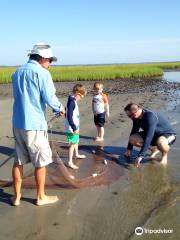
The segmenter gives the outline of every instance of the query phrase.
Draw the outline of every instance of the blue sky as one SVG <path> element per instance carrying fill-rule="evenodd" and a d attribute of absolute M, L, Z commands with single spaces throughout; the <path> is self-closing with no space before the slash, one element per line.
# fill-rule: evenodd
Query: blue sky
<path fill-rule="evenodd" d="M 27 50 L 31 48 L 37 42 L 43 42 L 48 43 L 52 46 L 54 54 L 58 59 L 57 64 L 67 65 L 76 64 L 124 63 L 135 62 L 170 61 L 180 61 L 180 0 L 150 0 L 82 0 L 43 0 L 28 0 L 30 1 L 15 0 L 1 1 L 0 28 L 1 32 L 0 43 L 0 65 L 16 65 L 23 64 L 27 59 Z"/>

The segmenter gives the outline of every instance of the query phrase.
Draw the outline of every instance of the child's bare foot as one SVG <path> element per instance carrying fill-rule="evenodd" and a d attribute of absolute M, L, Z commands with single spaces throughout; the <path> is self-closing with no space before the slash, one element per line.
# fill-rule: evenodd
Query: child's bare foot
<path fill-rule="evenodd" d="M 96 140 L 97 142 L 104 141 L 104 139 L 99 137 L 97 137 Z"/>
<path fill-rule="evenodd" d="M 87 158 L 86 157 L 86 155 L 81 155 L 79 154 L 75 157 L 81 159 Z"/>
<path fill-rule="evenodd" d="M 41 199 L 37 199 L 36 204 L 36 205 L 40 206 L 50 204 L 52 204 L 58 201 L 59 200 L 57 196 L 46 196 L 46 195 Z"/>
<path fill-rule="evenodd" d="M 68 164 L 68 168 L 69 167 L 76 170 L 77 169 L 79 169 L 79 167 L 73 163 L 69 162 Z"/>
<path fill-rule="evenodd" d="M 10 198 L 12 199 L 10 199 L 13 206 L 19 206 L 20 204 L 20 197 L 18 198 L 14 196 L 12 197 Z"/>

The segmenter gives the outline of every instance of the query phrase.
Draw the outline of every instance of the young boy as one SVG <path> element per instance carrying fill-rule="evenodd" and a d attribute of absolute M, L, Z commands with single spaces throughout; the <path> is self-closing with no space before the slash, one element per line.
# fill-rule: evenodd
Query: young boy
<path fill-rule="evenodd" d="M 99 82 L 95 82 L 93 90 L 94 90 L 94 94 L 92 102 L 92 110 L 94 114 L 94 122 L 97 128 L 97 136 L 95 140 L 98 141 L 103 141 L 104 139 L 104 131 L 105 117 L 105 113 L 109 118 L 109 105 L 107 97 L 107 95 L 103 93 L 103 84 Z"/>
<path fill-rule="evenodd" d="M 67 139 L 69 143 L 69 157 L 68 166 L 73 169 L 78 169 L 78 166 L 73 163 L 73 156 L 75 152 L 75 158 L 83 158 L 87 157 L 85 155 L 81 155 L 78 153 L 79 133 L 79 127 L 80 121 L 79 110 L 77 102 L 83 98 L 86 94 L 86 90 L 84 86 L 81 84 L 76 84 L 73 89 L 73 95 L 69 96 L 68 99 L 66 109 L 66 110 L 65 131 L 67 136 Z"/>

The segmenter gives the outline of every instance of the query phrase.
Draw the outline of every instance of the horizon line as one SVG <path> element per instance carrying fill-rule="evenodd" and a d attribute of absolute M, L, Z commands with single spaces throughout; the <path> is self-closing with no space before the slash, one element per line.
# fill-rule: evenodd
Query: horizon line
<path fill-rule="evenodd" d="M 64 65 L 59 64 L 55 65 L 57 64 L 50 65 L 55 67 L 62 66 L 66 66 L 64 67 L 68 66 L 66 67 L 71 66 L 94 66 L 98 65 L 96 66 L 100 65 L 98 66 L 103 65 L 124 65 L 139 64 L 145 64 L 160 63 L 179 63 L 180 61 L 180 59 L 178 62 L 178 60 L 176 61 L 160 61 L 144 62 L 133 62 L 125 63 L 127 62 L 121 63 L 103 63 L 87 64 L 62 64 Z M 17 67 L 22 65 L 0 65 L 0 67 Z"/>

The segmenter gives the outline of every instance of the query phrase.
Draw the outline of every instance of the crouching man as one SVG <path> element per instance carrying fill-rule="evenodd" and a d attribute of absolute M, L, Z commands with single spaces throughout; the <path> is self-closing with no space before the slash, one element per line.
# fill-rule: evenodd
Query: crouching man
<path fill-rule="evenodd" d="M 133 126 L 130 135 L 128 144 L 127 149 L 125 153 L 125 157 L 130 158 L 133 146 L 140 147 L 140 150 L 135 162 L 136 167 L 139 167 L 142 160 L 146 153 L 149 148 L 151 152 L 150 158 L 154 159 L 160 151 L 162 156 L 161 159 L 161 163 L 166 166 L 167 162 L 167 155 L 170 148 L 170 145 L 174 143 L 176 139 L 176 133 L 175 131 L 165 117 L 158 113 L 142 108 L 135 103 L 129 103 L 124 109 L 127 115 L 133 122 Z"/>

